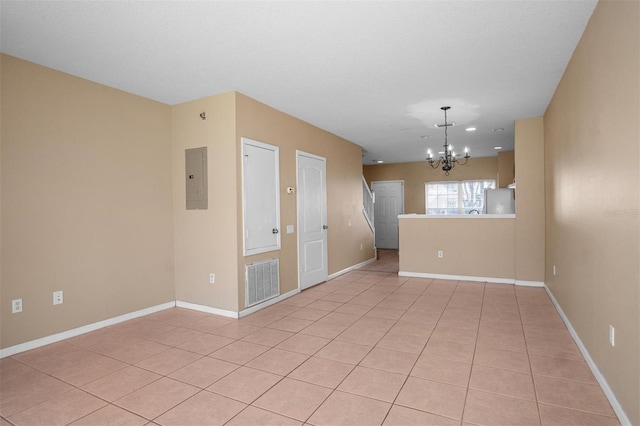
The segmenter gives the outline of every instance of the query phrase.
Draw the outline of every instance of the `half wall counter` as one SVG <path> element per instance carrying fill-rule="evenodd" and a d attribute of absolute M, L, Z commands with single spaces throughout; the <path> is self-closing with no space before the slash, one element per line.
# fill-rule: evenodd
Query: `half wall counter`
<path fill-rule="evenodd" d="M 515 237 L 516 231 L 515 214 L 456 215 L 441 216 L 418 214 L 399 215 L 399 275 L 403 276 L 463 280 L 514 284 L 516 275 L 516 262 Z"/>

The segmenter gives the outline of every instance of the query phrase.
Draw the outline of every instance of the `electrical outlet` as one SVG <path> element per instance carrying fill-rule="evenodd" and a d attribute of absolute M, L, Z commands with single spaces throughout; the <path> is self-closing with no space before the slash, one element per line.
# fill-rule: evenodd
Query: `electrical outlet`
<path fill-rule="evenodd" d="M 214 273 L 210 273 L 209 279 L 209 283 L 212 284 L 216 283 L 215 282 L 215 275 Z"/>
<path fill-rule="evenodd" d="M 57 291 L 53 292 L 53 305 L 58 305 L 63 303 L 63 291 Z"/>
<path fill-rule="evenodd" d="M 616 346 L 615 345 L 615 328 L 611 325 L 609 325 L 609 342 L 612 347 Z"/>
<path fill-rule="evenodd" d="M 438 250 L 437 254 L 438 258 L 443 258 L 443 252 L 442 250 Z"/>
<path fill-rule="evenodd" d="M 553 265 L 553 274 L 555 277 L 556 273 L 556 265 Z"/>
<path fill-rule="evenodd" d="M 22 312 L 22 299 L 16 299 L 12 300 L 12 313 L 17 313 Z"/>

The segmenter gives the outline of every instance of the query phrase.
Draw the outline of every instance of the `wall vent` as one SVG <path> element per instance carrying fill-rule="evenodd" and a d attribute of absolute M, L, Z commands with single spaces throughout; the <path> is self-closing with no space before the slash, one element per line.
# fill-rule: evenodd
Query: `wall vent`
<path fill-rule="evenodd" d="M 247 308 L 277 296 L 280 294 L 279 287 L 279 259 L 275 258 L 265 261 L 252 263 L 245 265 L 246 273 L 246 286 L 245 291 Z"/>

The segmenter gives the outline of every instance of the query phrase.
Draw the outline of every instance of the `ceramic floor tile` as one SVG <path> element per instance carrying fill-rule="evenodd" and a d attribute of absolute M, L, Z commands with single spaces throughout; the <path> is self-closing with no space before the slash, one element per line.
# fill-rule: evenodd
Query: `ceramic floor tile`
<path fill-rule="evenodd" d="M 211 334 L 204 334 L 183 344 L 178 346 L 178 348 L 184 350 L 196 353 L 202 355 L 208 355 L 217 350 L 235 341 L 235 339 L 225 337 Z"/>
<path fill-rule="evenodd" d="M 150 341 L 143 340 L 138 343 L 131 345 L 120 347 L 112 352 L 108 353 L 109 356 L 130 364 L 134 364 L 170 349 L 171 347 Z"/>
<path fill-rule="evenodd" d="M 475 345 L 468 345 L 454 342 L 444 341 L 437 341 L 433 342 L 429 341 L 423 351 L 423 355 L 432 355 L 457 361 L 471 364 L 473 359 L 475 349 Z"/>
<path fill-rule="evenodd" d="M 530 355 L 537 355 L 541 356 L 565 358 L 577 360 L 584 360 L 576 344 L 572 340 L 561 342 L 549 340 L 542 340 L 533 338 L 529 338 L 527 341 L 527 350 Z"/>
<path fill-rule="evenodd" d="M 311 335 L 299 334 L 299 333 L 292 336 L 275 347 L 275 348 L 308 355 L 312 355 L 319 351 L 319 350 L 332 340 Z"/>
<path fill-rule="evenodd" d="M 431 355 L 424 355 L 419 357 L 411 372 L 411 376 L 433 381 L 445 383 L 464 387 L 468 386 L 469 380 L 471 373 L 471 365 L 464 363 L 443 358 Z"/>
<path fill-rule="evenodd" d="M 223 425 L 246 407 L 246 404 L 212 393 L 206 391 L 202 391 L 171 409 L 153 421 L 163 426 L 184 425 Z"/>
<path fill-rule="evenodd" d="M 538 402 L 587 412 L 611 417 L 615 417 L 615 414 L 604 394 L 601 388 L 596 384 L 583 383 L 535 375 L 534 378 Z"/>
<path fill-rule="evenodd" d="M 333 339 L 349 327 L 344 325 L 326 324 L 328 323 L 322 324 L 316 322 L 313 324 L 300 331 L 300 333 L 324 338 Z"/>
<path fill-rule="evenodd" d="M 148 339 L 164 345 L 171 346 L 175 347 L 185 343 L 198 337 L 202 335 L 202 332 L 181 327 L 175 327 L 175 328 L 165 331 L 159 333 L 155 333 L 148 336 Z"/>
<path fill-rule="evenodd" d="M 37 405 L 50 399 L 72 390 L 72 386 L 60 380 L 30 368 L 26 367 L 30 371 L 11 380 L 5 377 L 4 374 L 0 376 L 1 383 L 0 388 L 0 415 L 7 417 L 26 409 Z"/>
<path fill-rule="evenodd" d="M 261 328 L 255 325 L 247 324 L 242 324 L 238 322 L 234 322 L 216 329 L 212 330 L 211 333 L 222 336 L 235 339 L 240 339 L 259 330 Z"/>
<path fill-rule="evenodd" d="M 237 415 L 230 421 L 225 426 L 254 426 L 258 425 L 263 426 L 302 426 L 302 422 L 261 409 L 253 406 L 249 406 Z"/>
<path fill-rule="evenodd" d="M 526 400 L 490 393 L 470 389 L 468 392 L 464 410 L 464 421 L 477 425 L 487 426 L 502 425 L 540 425 L 537 404 L 533 401 Z"/>
<path fill-rule="evenodd" d="M 337 387 L 351 371 L 355 365 L 342 362 L 316 357 L 311 357 L 301 365 L 288 375 L 288 377 L 298 380 L 326 387 L 333 389 Z"/>
<path fill-rule="evenodd" d="M 294 352 L 277 349 L 271 349 L 246 364 L 246 366 L 256 369 L 269 372 L 283 376 L 287 375 L 305 361 L 307 360 L 308 356 L 306 355 Z"/>
<path fill-rule="evenodd" d="M 104 356 L 100 355 L 95 358 L 76 364 L 56 373 L 55 376 L 60 379 L 75 386 L 80 386 L 115 372 L 128 366 L 126 363 Z"/>
<path fill-rule="evenodd" d="M 575 360 L 563 358 L 546 357 L 531 355 L 530 360 L 532 372 L 536 375 L 547 376 L 563 379 L 588 383 L 597 384 L 596 379 L 585 361 L 581 360 Z"/>
<path fill-rule="evenodd" d="M 189 326 L 191 329 L 199 331 L 206 333 L 211 333 L 217 329 L 230 324 L 234 322 L 232 319 L 213 316 L 209 316 L 192 322 Z"/>
<path fill-rule="evenodd" d="M 420 354 L 426 345 L 427 338 L 423 338 L 404 334 L 397 334 L 390 331 L 375 345 L 379 348 L 387 349 L 416 354 Z"/>
<path fill-rule="evenodd" d="M 293 313 L 289 314 L 287 318 L 295 318 L 309 321 L 313 322 L 327 315 L 330 312 L 323 310 L 313 309 L 305 307 Z M 276 323 L 272 324 L 272 326 Z M 306 325 L 310 325 L 310 323 Z"/>
<path fill-rule="evenodd" d="M 459 426 L 460 422 L 456 420 L 409 408 L 397 405 L 393 405 L 386 418 L 383 425 L 388 426 Z"/>
<path fill-rule="evenodd" d="M 354 327 L 361 328 L 365 328 L 383 332 L 389 331 L 394 325 L 397 321 L 392 319 L 374 317 L 370 316 L 364 316 L 353 324 Z"/>
<path fill-rule="evenodd" d="M 148 424 L 148 420 L 113 405 L 108 405 L 70 424 L 73 426 L 95 426 L 99 425 L 120 426 L 142 426 Z"/>
<path fill-rule="evenodd" d="M 430 337 L 431 340 L 442 340 L 472 345 L 476 343 L 477 334 L 476 330 L 460 328 L 450 327 L 446 326 L 438 325 L 433 332 Z"/>
<path fill-rule="evenodd" d="M 367 367 L 403 374 L 409 374 L 415 363 L 419 355 L 380 348 L 374 348 L 362 361 L 360 365 Z"/>
<path fill-rule="evenodd" d="M 620 423 L 617 418 L 593 414 L 561 407 L 544 404 L 539 404 L 539 410 L 543 425 L 548 426 L 618 426 Z"/>
<path fill-rule="evenodd" d="M 103 399 L 111 402 L 145 386 L 162 377 L 155 373 L 134 366 L 130 366 L 95 381 L 88 383 L 82 387 L 85 391 L 89 392 Z"/>
<path fill-rule="evenodd" d="M 339 308 L 334 311 L 336 312 L 345 313 L 357 315 L 365 315 L 371 308 L 371 307 L 348 302 Z"/>
<path fill-rule="evenodd" d="M 175 348 L 170 349 L 160 353 L 137 363 L 136 366 L 153 372 L 162 375 L 167 375 L 174 371 L 199 359 L 203 356 L 201 355 Z"/>
<path fill-rule="evenodd" d="M 317 321 L 318 323 L 331 324 L 346 326 L 350 326 L 363 316 L 358 315 L 336 312 L 332 312 Z"/>
<path fill-rule="evenodd" d="M 405 314 L 406 310 L 404 309 L 393 309 L 381 307 L 375 307 L 367 312 L 365 316 L 369 316 L 394 320 L 398 320 Z"/>
<path fill-rule="evenodd" d="M 507 396 L 535 401 L 535 395 L 532 375 L 527 373 L 521 373 L 513 371 L 478 365 L 474 365 L 472 370 L 469 384 L 469 388 L 489 392 L 501 394 Z"/>
<path fill-rule="evenodd" d="M 379 400 L 389 402 L 393 402 L 405 381 L 407 377 L 406 375 L 356 366 L 354 370 L 345 378 L 337 389 L 341 391 Z"/>
<path fill-rule="evenodd" d="M 236 364 L 208 357 L 204 357 L 172 373 L 167 377 L 201 388 L 205 388 L 240 367 Z"/>
<path fill-rule="evenodd" d="M 123 408 L 148 419 L 153 419 L 184 401 L 197 393 L 199 389 L 193 386 L 174 380 L 167 378 L 162 378 L 113 402 Z"/>
<path fill-rule="evenodd" d="M 244 364 L 270 349 L 269 347 L 242 341 L 236 341 L 210 354 L 209 356 L 218 359 L 239 364 Z"/>
<path fill-rule="evenodd" d="M 296 317 L 288 316 L 272 323 L 268 327 L 273 329 L 296 333 L 313 324 L 314 320 L 304 319 Z"/>
<path fill-rule="evenodd" d="M 395 402 L 396 404 L 411 408 L 454 419 L 461 419 L 465 402 L 466 388 L 421 379 L 413 377 L 409 377 L 400 392 Z"/>
<path fill-rule="evenodd" d="M 106 405 L 106 402 L 78 389 L 74 389 L 52 399 L 8 417 L 9 421 L 17 425 L 65 425 L 83 417 L 92 412 Z"/>
<path fill-rule="evenodd" d="M 277 345 L 291 336 L 295 333 L 279 330 L 274 329 L 264 328 L 241 339 L 241 340 L 249 342 L 263 345 L 272 347 Z"/>
<path fill-rule="evenodd" d="M 371 349 L 371 347 L 367 346 L 333 340 L 314 355 L 317 357 L 353 364 L 358 364 L 367 354 Z"/>
<path fill-rule="evenodd" d="M 218 381 L 207 388 L 207 390 L 248 404 L 251 403 L 282 379 L 282 376 L 263 371 L 245 367 L 241 367 Z"/>
<path fill-rule="evenodd" d="M 343 303 L 339 302 L 324 300 L 316 300 L 316 301 L 308 305 L 307 307 L 311 309 L 315 309 L 329 311 L 333 311 L 341 306 L 342 306 Z"/>
<path fill-rule="evenodd" d="M 327 399 L 315 412 L 308 421 L 309 424 L 316 426 L 334 426 L 373 425 L 382 424 L 383 421 L 390 408 L 390 404 L 385 402 L 347 393 L 336 391 L 330 395 Z"/>
<path fill-rule="evenodd" d="M 475 353 L 473 361 L 474 364 L 498 368 L 506 369 L 523 373 L 530 373 L 531 371 L 529 360 L 529 357 L 526 352 L 517 352 L 499 349 L 483 347 L 477 347 Z"/>
<path fill-rule="evenodd" d="M 291 379 L 285 378 L 273 387 L 253 403 L 252 405 L 281 415 L 303 421 L 307 420 L 324 401 L 332 391 L 327 388 Z"/>
<path fill-rule="evenodd" d="M 342 333 L 335 338 L 335 340 L 368 346 L 374 346 L 382 339 L 386 332 L 376 330 L 354 327 L 350 327 Z"/>

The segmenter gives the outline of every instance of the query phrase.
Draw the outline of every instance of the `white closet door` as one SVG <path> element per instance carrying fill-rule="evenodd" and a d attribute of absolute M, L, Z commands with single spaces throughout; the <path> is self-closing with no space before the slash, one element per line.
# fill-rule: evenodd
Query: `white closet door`
<path fill-rule="evenodd" d="M 246 138 L 242 138 L 243 158 L 243 211 L 244 233 L 244 256 L 281 249 L 280 229 L 279 175 L 279 151 L 278 147 L 251 140 Z"/>

